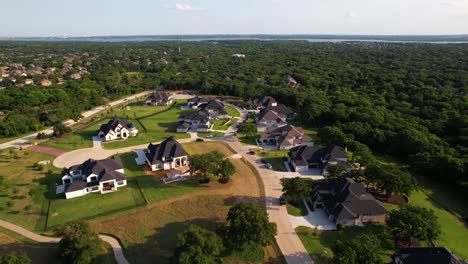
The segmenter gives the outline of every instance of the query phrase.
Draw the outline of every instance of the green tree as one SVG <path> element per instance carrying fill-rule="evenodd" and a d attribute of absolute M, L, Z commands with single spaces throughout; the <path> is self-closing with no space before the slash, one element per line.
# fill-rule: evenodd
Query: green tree
<path fill-rule="evenodd" d="M 391 210 L 386 221 L 389 232 L 396 238 L 404 239 L 408 244 L 409 248 L 414 240 L 425 241 L 431 242 L 437 240 L 440 236 L 441 232 L 441 228 L 437 217 L 432 210 L 422 207 L 406 205 L 397 210 Z"/>
<path fill-rule="evenodd" d="M 376 264 L 383 263 L 378 253 L 381 251 L 381 245 L 379 240 L 376 236 L 368 234 L 362 234 L 354 239 L 347 241 L 337 241 L 332 248 L 333 254 L 334 255 L 333 262 L 339 264 Z"/>
<path fill-rule="evenodd" d="M 82 264 L 86 264 L 91 263 L 98 253 L 99 246 L 101 243 L 97 233 L 91 230 L 90 226 L 86 222 L 78 221 L 73 221 L 59 227 L 55 230 L 55 235 L 62 237 L 59 244 L 59 255 L 65 263 Z"/>
<path fill-rule="evenodd" d="M 224 159 L 218 162 L 218 166 L 217 175 L 219 175 L 221 180 L 221 181 L 226 183 L 229 182 L 229 181 L 231 177 L 235 172 L 235 167 L 229 159 Z"/>
<path fill-rule="evenodd" d="M 270 223 L 266 212 L 257 205 L 252 203 L 242 202 L 230 208 L 226 220 L 228 222 L 227 235 L 228 243 L 234 247 L 240 249 L 249 242 L 261 244 L 263 246 L 269 245 L 274 242 L 277 231 L 276 228 L 276 224 Z"/>
<path fill-rule="evenodd" d="M 310 186 L 305 180 L 300 178 L 301 177 L 297 177 L 295 178 L 285 178 L 281 179 L 281 183 L 283 188 L 282 190 L 287 200 L 296 203 L 302 203 L 304 199 L 308 196 L 311 191 L 311 187 Z"/>
<path fill-rule="evenodd" d="M 31 262 L 31 260 L 25 252 L 17 252 L 15 253 L 11 253 L 4 255 L 0 256 L 0 264 L 30 264 Z"/>
<path fill-rule="evenodd" d="M 55 137 L 59 137 L 65 134 L 70 132 L 72 130 L 68 127 L 67 127 L 60 122 L 56 122 L 53 127 L 53 136 Z"/>
<path fill-rule="evenodd" d="M 344 147 L 350 142 L 350 138 L 343 132 L 338 127 L 332 126 L 327 126 L 325 127 L 324 127 L 319 130 L 317 135 L 320 140 L 322 144 L 329 145 L 337 145 L 343 147 Z"/>
<path fill-rule="evenodd" d="M 188 229 L 181 233 L 177 234 L 177 239 L 176 246 L 178 253 L 178 259 L 180 264 L 189 264 L 193 263 L 198 264 L 203 264 L 218 263 L 217 259 L 223 250 L 224 248 L 222 240 L 217 234 L 213 232 L 191 224 Z"/>
<path fill-rule="evenodd" d="M 238 132 L 243 134 L 249 137 L 255 136 L 257 132 L 257 127 L 255 123 L 243 123 L 238 130 Z"/>

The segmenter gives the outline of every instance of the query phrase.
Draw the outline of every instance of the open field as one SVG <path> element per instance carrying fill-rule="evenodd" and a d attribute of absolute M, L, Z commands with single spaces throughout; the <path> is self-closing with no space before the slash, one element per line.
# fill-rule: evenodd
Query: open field
<path fill-rule="evenodd" d="M 22 226 L 31 230 L 42 231 L 45 226 L 48 203 L 48 186 L 54 183 L 54 178 L 48 177 L 45 172 L 53 166 L 45 164 L 43 170 L 39 171 L 38 169 L 33 168 L 33 164 L 44 160 L 51 160 L 55 157 L 49 155 L 28 151 L 16 150 L 3 150 L 0 159 L 0 209 L 0 218 L 5 220 Z"/>
<path fill-rule="evenodd" d="M 41 146 L 50 147 L 65 150 L 73 150 L 83 148 L 88 148 L 93 146 L 92 137 L 96 135 L 99 128 L 101 122 L 97 123 L 82 130 L 77 131 L 65 136 L 58 138 L 51 139 L 39 144 Z M 107 119 L 101 123 L 109 121 Z"/>
<path fill-rule="evenodd" d="M 225 222 L 227 212 L 232 205 L 240 201 L 251 201 L 258 202 L 263 205 L 260 199 L 261 195 L 260 184 L 250 166 L 240 159 L 231 159 L 236 168 L 236 172 L 228 184 L 221 184 L 216 181 L 212 181 L 208 184 L 204 184 L 199 187 L 189 185 L 175 188 L 195 188 L 201 191 L 187 195 L 183 195 L 177 191 L 173 191 L 171 186 L 164 199 L 147 207 L 126 212 L 124 218 L 122 213 L 115 215 L 96 218 L 90 221 L 95 228 L 101 232 L 110 233 L 120 238 L 126 248 L 126 254 L 131 263 L 151 263 L 151 260 L 158 259 L 160 263 L 170 263 L 174 251 L 176 234 L 188 227 L 189 224 L 196 224 L 212 230 L 221 224 Z M 219 142 L 197 142 L 183 145 L 190 154 L 202 153 L 217 149 L 229 156 L 235 153 L 226 145 Z M 282 260 L 282 256 L 277 256 L 273 248 L 269 247 L 267 251 L 268 256 Z M 151 195 L 151 191 L 142 187 L 145 194 Z M 226 263 L 239 263 L 234 260 L 227 259 Z M 154 188 L 154 196 L 158 190 L 166 192 L 158 188 Z M 157 201 L 157 196 L 153 199 Z"/>
<path fill-rule="evenodd" d="M 390 261 L 390 257 L 394 250 L 392 239 L 386 236 L 384 231 L 385 227 L 382 225 L 371 225 L 360 228 L 362 227 L 345 228 L 339 231 L 326 231 L 314 230 L 308 227 L 301 226 L 296 228 L 296 231 L 309 254 L 318 263 L 326 263 L 324 264 L 332 263 L 333 254 L 331 248 L 336 241 L 345 241 L 350 240 L 364 233 L 374 234 L 378 237 L 382 247 L 384 250 L 379 253 L 384 263 L 388 263 Z"/>
<path fill-rule="evenodd" d="M 33 264 L 56 264 L 62 263 L 57 254 L 58 246 L 57 244 L 42 243 L 34 242 L 11 231 L 6 229 L 0 228 L 0 255 L 16 252 L 25 252 L 32 261 Z M 111 247 L 104 242 L 99 251 L 97 258 L 92 262 L 96 264 L 112 264 L 116 263 Z"/>

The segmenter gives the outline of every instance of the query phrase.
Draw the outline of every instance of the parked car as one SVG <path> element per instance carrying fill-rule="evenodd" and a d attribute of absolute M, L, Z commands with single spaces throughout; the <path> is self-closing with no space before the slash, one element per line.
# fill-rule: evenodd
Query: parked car
<path fill-rule="evenodd" d="M 268 160 L 264 159 L 259 160 L 262 162 L 260 163 L 266 164 L 268 162 L 266 161 Z"/>
<path fill-rule="evenodd" d="M 213 135 L 209 134 L 211 135 L 208 135 L 204 138 L 213 138 Z"/>
<path fill-rule="evenodd" d="M 266 163 L 265 166 L 267 169 L 272 169 L 272 165 L 270 163 Z"/>
<path fill-rule="evenodd" d="M 198 138 L 197 137 L 196 142 L 204 142 L 204 139 L 200 138 Z"/>
<path fill-rule="evenodd" d="M 255 151 L 251 150 L 248 152 L 248 154 L 253 155 L 255 155 Z"/>
<path fill-rule="evenodd" d="M 283 196 L 285 195 L 281 195 L 279 198 L 280 205 L 285 205 L 287 202 L 285 197 Z"/>

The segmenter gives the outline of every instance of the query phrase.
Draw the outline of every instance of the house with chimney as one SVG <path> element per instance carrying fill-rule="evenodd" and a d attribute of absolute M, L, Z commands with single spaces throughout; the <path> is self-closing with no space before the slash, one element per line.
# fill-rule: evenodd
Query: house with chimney
<path fill-rule="evenodd" d="M 67 168 L 63 170 L 61 179 L 62 184 L 57 186 L 57 194 L 60 194 L 64 193 L 66 199 L 82 196 L 93 193 L 97 193 L 104 194 L 117 191 L 119 188 L 127 185 L 127 180 L 124 171 L 123 165 L 120 159 L 116 157 L 102 160 L 87 159 L 84 163 Z"/>
<path fill-rule="evenodd" d="M 152 106 L 162 106 L 167 105 L 165 106 L 172 104 L 173 100 L 172 99 L 172 95 L 162 91 L 154 91 L 154 92 L 150 94 L 147 98 L 145 102 L 145 105 Z"/>
<path fill-rule="evenodd" d="M 98 132 L 98 137 L 104 141 L 124 140 L 130 137 L 135 137 L 138 133 L 138 129 L 129 121 L 125 119 L 112 119 L 106 124 L 102 124 Z"/>
<path fill-rule="evenodd" d="M 294 147 L 303 145 L 310 146 L 314 145 L 313 139 L 304 132 L 302 128 L 289 125 L 285 125 L 287 126 L 280 127 L 272 131 L 264 133 L 257 139 L 257 144 L 264 146 L 274 146 L 275 149 L 290 149 Z"/>
<path fill-rule="evenodd" d="M 147 149 L 146 156 L 146 161 L 148 165 L 152 171 L 163 170 L 168 170 L 180 168 L 186 166 L 188 166 L 190 157 L 181 144 L 174 139 L 174 137 L 170 137 L 165 140 L 159 144 L 149 144 Z"/>
<path fill-rule="evenodd" d="M 387 211 L 381 203 L 374 198 L 372 194 L 368 193 L 362 183 L 356 182 L 353 179 L 345 177 L 329 179 L 327 181 L 317 184 L 311 193 L 307 200 L 312 206 L 313 210 L 323 209 L 330 221 L 337 225 L 344 226 L 362 226 L 367 223 L 384 223 L 387 215 Z"/>

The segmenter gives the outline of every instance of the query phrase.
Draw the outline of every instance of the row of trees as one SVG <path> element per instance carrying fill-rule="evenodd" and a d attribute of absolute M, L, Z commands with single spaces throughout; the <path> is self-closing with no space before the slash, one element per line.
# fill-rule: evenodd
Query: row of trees
<path fill-rule="evenodd" d="M 223 256 L 227 256 L 235 252 L 242 257 L 245 262 L 254 262 L 263 261 L 264 255 L 263 247 L 271 244 L 275 241 L 276 231 L 276 225 L 269 222 L 267 213 L 255 204 L 243 202 L 232 207 L 229 211 L 226 219 L 227 225 L 223 228 L 218 229 L 218 233 L 203 228 L 198 226 L 192 225 L 186 230 L 177 235 L 177 257 L 178 263 L 185 264 L 201 264 L 220 263 Z"/>

